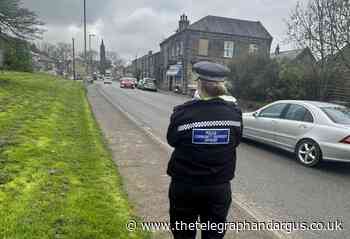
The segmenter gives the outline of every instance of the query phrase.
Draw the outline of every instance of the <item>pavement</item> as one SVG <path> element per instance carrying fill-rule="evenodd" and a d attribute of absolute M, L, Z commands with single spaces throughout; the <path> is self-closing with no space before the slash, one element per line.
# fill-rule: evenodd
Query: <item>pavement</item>
<path fill-rule="evenodd" d="M 170 179 L 166 174 L 166 169 L 167 163 L 170 157 L 171 149 L 152 133 L 149 128 L 145 127 L 126 111 L 117 105 L 113 104 L 108 97 L 106 98 L 100 86 L 93 85 L 88 87 L 88 98 L 97 121 L 100 126 L 112 152 L 114 160 L 123 179 L 123 184 L 138 217 L 143 221 L 169 221 L 168 216 L 168 198 L 167 196 Z M 225 238 L 230 239 L 251 239 L 259 238 L 263 239 L 278 238 L 273 233 L 265 231 L 245 231 L 238 233 L 232 231 L 227 233 Z M 230 211 L 229 221 L 257 221 L 249 213 L 234 202 Z M 155 239 L 161 239 L 172 238 L 170 232 L 155 232 L 151 237 Z"/>
<path fill-rule="evenodd" d="M 350 232 L 350 163 L 325 162 L 318 168 L 307 168 L 297 163 L 292 154 L 260 144 L 248 141 L 241 144 L 238 149 L 238 156 L 236 177 L 233 181 L 232 190 L 235 203 L 259 221 L 306 222 L 324 222 L 342 220 L 344 230 L 340 231 L 324 230 L 320 231 L 298 230 L 288 234 L 281 231 L 282 236 L 287 236 L 288 238 L 325 239 L 349 238 Z M 170 115 L 174 106 L 182 103 L 189 99 L 179 95 L 165 94 L 138 90 L 120 89 L 118 84 L 114 83 L 110 85 L 97 84 L 95 85 L 114 106 L 121 109 L 136 122 L 138 126 L 152 134 L 162 145 L 166 145 L 166 132 Z M 166 163 L 168 158 L 163 159 Z"/>

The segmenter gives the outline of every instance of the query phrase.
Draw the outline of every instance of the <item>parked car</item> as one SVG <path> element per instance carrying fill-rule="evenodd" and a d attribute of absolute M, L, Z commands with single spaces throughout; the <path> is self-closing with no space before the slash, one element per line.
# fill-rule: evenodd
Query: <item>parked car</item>
<path fill-rule="evenodd" d="M 106 76 L 103 78 L 104 84 L 112 84 L 112 78 L 110 76 Z"/>
<path fill-rule="evenodd" d="M 285 101 L 278 101 L 268 105 L 254 112 L 243 114 L 243 137 L 249 139 L 272 145 L 291 152 L 294 152 L 297 160 L 304 165 L 311 167 L 315 166 L 323 160 L 345 161 L 350 162 L 350 109 L 340 105 L 322 102 L 306 101 L 298 101 L 289 100 Z"/>
<path fill-rule="evenodd" d="M 142 79 L 138 81 L 137 86 L 138 89 L 143 89 L 144 81 L 144 79 Z"/>
<path fill-rule="evenodd" d="M 121 78 L 120 81 L 120 87 L 123 88 L 129 88 L 134 89 L 135 87 L 135 83 L 136 79 L 132 78 L 128 78 L 124 77 L 126 78 Z"/>
<path fill-rule="evenodd" d="M 157 91 L 156 80 L 151 78 L 144 78 L 143 81 L 142 89 L 146 90 Z"/>
<path fill-rule="evenodd" d="M 93 73 L 93 80 L 95 81 L 99 80 L 98 79 L 97 73 Z"/>

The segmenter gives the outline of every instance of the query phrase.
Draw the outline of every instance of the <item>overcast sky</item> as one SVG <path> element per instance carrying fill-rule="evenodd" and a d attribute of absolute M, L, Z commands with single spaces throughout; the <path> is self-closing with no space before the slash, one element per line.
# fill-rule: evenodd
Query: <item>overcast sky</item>
<path fill-rule="evenodd" d="M 261 21 L 274 38 L 273 48 L 278 43 L 283 46 L 281 42 L 285 37 L 286 26 L 283 20 L 288 17 L 291 10 L 296 4 L 297 0 L 175 0 L 87 0 L 87 7 L 88 33 L 94 33 L 98 36 L 92 40 L 92 45 L 95 50 L 102 37 L 105 41 L 107 49 L 118 52 L 124 59 L 128 60 L 145 54 L 150 50 L 159 51 L 159 43 L 177 29 L 179 16 L 184 13 L 189 17 L 191 23 L 207 15 L 212 15 L 252 20 Z M 24 5 L 37 13 L 46 24 L 47 31 L 43 37 L 47 42 L 71 42 L 72 37 L 77 38 L 79 51 L 83 49 L 83 11 L 83 0 L 23 0 Z"/>

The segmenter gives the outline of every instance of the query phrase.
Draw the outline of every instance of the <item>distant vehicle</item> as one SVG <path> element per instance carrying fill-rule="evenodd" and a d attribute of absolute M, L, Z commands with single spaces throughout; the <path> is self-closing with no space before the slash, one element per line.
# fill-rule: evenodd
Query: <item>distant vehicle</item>
<path fill-rule="evenodd" d="M 142 89 L 146 90 L 157 91 L 156 80 L 151 78 L 144 78 L 143 80 Z"/>
<path fill-rule="evenodd" d="M 79 74 L 76 75 L 76 80 L 82 80 L 82 76 Z"/>
<path fill-rule="evenodd" d="M 135 87 L 135 83 L 136 79 L 132 78 L 124 77 L 125 78 L 121 78 L 120 81 L 120 87 L 123 88 L 129 88 L 134 89 Z"/>
<path fill-rule="evenodd" d="M 350 162 L 350 109 L 340 105 L 322 102 L 285 100 L 287 101 L 278 101 L 268 105 L 254 112 L 243 114 L 243 137 L 271 145 L 295 153 L 297 160 L 304 165 L 311 167 L 315 166 L 323 160 L 345 161 Z"/>
<path fill-rule="evenodd" d="M 93 78 L 91 76 L 87 76 L 86 78 L 87 82 L 91 84 L 92 83 L 94 82 Z"/>
<path fill-rule="evenodd" d="M 112 71 L 110 70 L 106 70 L 105 73 L 105 77 L 111 77 L 109 78 L 113 79 Z"/>
<path fill-rule="evenodd" d="M 104 84 L 112 84 L 112 78 L 110 76 L 106 76 L 103 78 Z"/>

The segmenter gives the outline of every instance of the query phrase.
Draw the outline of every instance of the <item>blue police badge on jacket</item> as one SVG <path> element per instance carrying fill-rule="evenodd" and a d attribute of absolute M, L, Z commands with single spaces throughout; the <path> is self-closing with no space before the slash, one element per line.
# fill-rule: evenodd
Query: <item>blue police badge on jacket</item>
<path fill-rule="evenodd" d="M 227 144 L 229 143 L 230 133 L 230 129 L 193 129 L 192 134 L 192 143 L 195 144 L 203 144 L 214 145 Z"/>

